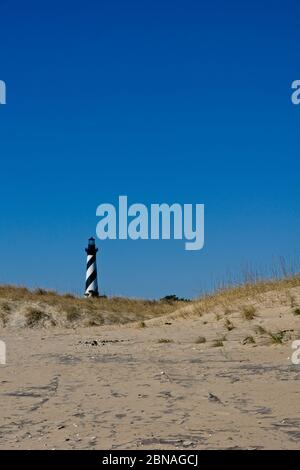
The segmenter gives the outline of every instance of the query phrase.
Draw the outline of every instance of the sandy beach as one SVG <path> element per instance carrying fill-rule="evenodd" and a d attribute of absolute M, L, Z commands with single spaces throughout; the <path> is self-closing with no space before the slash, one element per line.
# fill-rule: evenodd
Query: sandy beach
<path fill-rule="evenodd" d="M 238 449 L 299 449 L 300 431 L 300 417 L 299 396 L 300 366 L 291 363 L 292 339 L 299 338 L 300 320 L 289 303 L 300 300 L 299 286 L 278 293 L 268 292 L 256 300 L 253 318 L 243 318 L 239 302 L 224 314 L 220 308 L 200 315 L 168 315 L 139 323 L 72 328 L 44 328 L 0 329 L 0 338 L 7 343 L 7 364 L 0 367 L 1 400 L 0 421 L 0 449 Z M 270 331 L 282 331 L 281 341 L 271 338 Z"/>

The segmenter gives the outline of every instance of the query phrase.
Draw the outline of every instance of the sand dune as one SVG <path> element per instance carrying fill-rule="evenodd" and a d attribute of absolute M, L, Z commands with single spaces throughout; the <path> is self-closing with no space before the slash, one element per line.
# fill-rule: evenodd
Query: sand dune
<path fill-rule="evenodd" d="M 0 295 L 2 325 L 0 337 L 7 345 L 7 366 L 1 366 L 0 449 L 181 449 L 268 448 L 299 449 L 300 429 L 299 393 L 300 365 L 291 364 L 291 340 L 300 338 L 300 278 L 293 278 L 277 282 L 262 283 L 223 291 L 190 303 L 171 304 L 109 299 L 93 300 L 92 308 L 86 307 L 87 300 L 60 297 L 53 294 L 21 292 L 12 288 L 1 288 Z M 25 315 L 28 309 L 36 309 L 46 316 Z M 65 308 L 77 308 L 77 314 L 68 318 Z M 95 318 L 101 318 L 102 326 L 95 325 Z M 94 326 L 87 326 L 94 317 Z"/>

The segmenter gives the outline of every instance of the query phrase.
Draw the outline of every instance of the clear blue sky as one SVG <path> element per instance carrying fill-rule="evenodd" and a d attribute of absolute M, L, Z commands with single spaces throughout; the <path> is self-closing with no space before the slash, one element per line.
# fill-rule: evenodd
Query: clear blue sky
<path fill-rule="evenodd" d="M 300 1 L 195 1 L 160 0 L 110 1 L 24 1 L 0 0 L 0 78 L 7 83 L 7 106 L 0 106 L 0 138 L 1 176 L 0 283 L 24 284 L 80 293 L 84 290 L 86 239 L 96 232 L 96 206 L 103 202 L 116 202 L 118 195 L 127 194 L 130 202 L 202 203 L 206 205 L 206 247 L 199 252 L 185 251 L 182 241 L 108 241 L 100 243 L 99 269 L 101 290 L 109 294 L 154 297 L 175 293 L 181 296 L 194 296 L 212 287 L 214 280 L 226 279 L 228 271 L 236 273 L 248 262 L 257 267 L 269 265 L 276 256 L 298 257 L 300 243 L 300 171 L 300 106 L 292 106 L 290 99 L 290 82 L 300 78 Z"/>

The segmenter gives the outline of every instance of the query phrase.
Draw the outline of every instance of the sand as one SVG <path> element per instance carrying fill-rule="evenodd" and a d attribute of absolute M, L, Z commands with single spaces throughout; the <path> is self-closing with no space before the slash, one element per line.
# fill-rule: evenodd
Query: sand
<path fill-rule="evenodd" d="M 272 344 L 268 335 L 252 333 L 258 324 L 268 325 L 269 330 L 291 330 L 296 338 L 300 327 L 300 318 L 292 314 L 288 305 L 270 305 L 266 303 L 259 305 L 257 317 L 250 321 L 242 319 L 238 311 L 228 315 L 235 328 L 230 331 L 224 329 L 224 319 L 212 313 L 199 317 L 149 321 L 143 329 L 138 325 L 112 326 L 72 329 L 42 329 L 0 330 L 0 338 L 7 343 L 7 364 L 0 367 L 1 406 L 0 413 L 0 449 L 241 449 L 298 449 L 300 439 L 300 367 L 291 363 L 291 339 L 279 344 Z M 215 339 L 225 332 L 223 346 L 215 347 Z M 200 334 L 207 338 L 204 344 L 196 342 Z M 248 343 L 245 339 L 251 333 L 256 343 Z"/>

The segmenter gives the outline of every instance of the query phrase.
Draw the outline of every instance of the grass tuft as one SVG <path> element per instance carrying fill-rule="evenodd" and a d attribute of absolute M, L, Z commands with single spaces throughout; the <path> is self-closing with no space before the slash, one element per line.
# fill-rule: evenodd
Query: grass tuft
<path fill-rule="evenodd" d="M 255 344 L 255 338 L 254 340 L 253 336 L 248 336 L 244 338 L 242 342 L 243 345 L 250 344 Z"/>
<path fill-rule="evenodd" d="M 252 305 L 247 305 L 249 306 L 244 306 L 242 309 L 241 316 L 242 314 L 242 318 L 249 321 L 254 319 L 256 316 L 256 308 Z"/>
<path fill-rule="evenodd" d="M 38 325 L 41 321 L 42 320 L 50 317 L 42 311 L 38 309 L 32 307 L 28 307 L 25 313 L 26 325 L 27 326 L 31 328 L 38 326 Z"/>
<path fill-rule="evenodd" d="M 224 345 L 224 341 L 226 341 L 226 338 L 224 337 L 216 339 L 215 339 L 212 344 L 212 347 L 223 347 Z"/>
<path fill-rule="evenodd" d="M 198 336 L 198 338 L 196 338 L 195 343 L 196 344 L 202 344 L 206 343 L 206 338 L 203 336 Z"/>
<path fill-rule="evenodd" d="M 222 341 L 217 339 L 218 340 L 214 340 L 212 344 L 212 347 L 223 347 L 223 343 Z"/>
<path fill-rule="evenodd" d="M 268 333 L 272 344 L 283 344 L 284 340 L 284 332 L 282 331 L 278 331 L 280 332 L 274 333 L 270 332 Z"/>
<path fill-rule="evenodd" d="M 235 327 L 231 321 L 227 318 L 226 319 L 224 323 L 225 328 L 229 331 L 232 331 Z"/>

